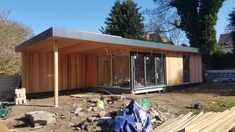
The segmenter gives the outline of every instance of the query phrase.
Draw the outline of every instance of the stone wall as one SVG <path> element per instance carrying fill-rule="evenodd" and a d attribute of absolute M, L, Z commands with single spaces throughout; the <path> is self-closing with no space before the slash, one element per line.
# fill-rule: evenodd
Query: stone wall
<path fill-rule="evenodd" d="M 207 82 L 220 83 L 235 83 L 235 70 L 206 70 L 205 77 L 205 78 Z"/>

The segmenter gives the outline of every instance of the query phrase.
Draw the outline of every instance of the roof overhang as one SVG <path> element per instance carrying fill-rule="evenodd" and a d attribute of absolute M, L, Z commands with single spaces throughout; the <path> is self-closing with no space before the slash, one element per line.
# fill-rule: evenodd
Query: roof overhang
<path fill-rule="evenodd" d="M 38 44 L 39 42 L 51 37 L 60 37 L 70 39 L 77 39 L 86 41 L 90 41 L 94 42 L 110 44 L 114 45 L 127 46 L 133 46 L 137 47 L 150 48 L 163 50 L 170 51 L 184 52 L 199 53 L 199 49 L 197 48 L 180 46 L 153 42 L 139 40 L 135 40 L 131 39 L 123 38 L 116 36 L 100 34 L 96 33 L 84 32 L 72 29 L 62 28 L 56 27 L 52 27 L 47 30 L 35 36 L 28 40 L 17 46 L 16 45 L 15 51 L 17 52 L 21 52 L 25 49 Z"/>

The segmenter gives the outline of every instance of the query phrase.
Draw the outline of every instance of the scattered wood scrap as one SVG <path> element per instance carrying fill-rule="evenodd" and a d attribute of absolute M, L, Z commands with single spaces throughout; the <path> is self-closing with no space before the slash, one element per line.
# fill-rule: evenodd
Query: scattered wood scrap
<path fill-rule="evenodd" d="M 227 132 L 231 130 L 231 129 L 235 127 L 235 107 L 228 110 L 226 110 L 223 112 L 205 112 L 207 113 L 201 112 L 197 115 L 193 115 L 192 112 L 186 113 L 188 114 L 181 115 L 175 119 L 170 120 L 164 123 L 160 126 L 153 130 L 153 132 L 200 132 Z"/>

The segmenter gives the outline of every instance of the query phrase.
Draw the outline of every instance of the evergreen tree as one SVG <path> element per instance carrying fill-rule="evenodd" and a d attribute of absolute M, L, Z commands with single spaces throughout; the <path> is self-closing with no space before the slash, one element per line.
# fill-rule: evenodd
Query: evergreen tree
<path fill-rule="evenodd" d="M 100 31 L 105 34 L 116 35 L 126 38 L 137 39 L 142 39 L 144 34 L 144 24 L 143 22 L 144 18 L 143 18 L 141 13 L 139 13 L 139 9 L 135 3 L 131 0 L 126 0 L 122 2 L 121 2 L 118 0 L 114 3 L 114 4 L 108 17 L 106 18 L 105 23 L 106 25 L 104 29 L 102 26 Z"/>
<path fill-rule="evenodd" d="M 190 45 L 193 47 L 201 48 L 199 49 L 209 54 L 214 52 L 216 48 L 216 34 L 215 27 L 217 20 L 217 14 L 222 5 L 224 1 L 225 0 L 171 0 L 170 5 L 171 6 L 176 8 L 179 15 L 181 19 L 179 24 L 178 27 L 186 32 L 186 34 L 189 39 Z"/>

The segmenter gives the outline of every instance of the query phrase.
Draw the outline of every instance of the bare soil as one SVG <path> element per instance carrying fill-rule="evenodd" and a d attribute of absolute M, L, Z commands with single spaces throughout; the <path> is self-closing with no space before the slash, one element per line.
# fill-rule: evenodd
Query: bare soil
<path fill-rule="evenodd" d="M 63 132 L 78 131 L 76 128 L 78 125 L 89 117 L 98 115 L 100 111 L 89 111 L 88 108 L 95 106 L 94 102 L 100 98 L 103 95 L 98 93 L 93 94 L 89 93 L 72 93 L 75 94 L 80 94 L 80 97 L 72 97 L 69 95 L 63 95 L 59 96 L 59 107 L 57 108 L 53 107 L 53 97 L 49 97 L 29 100 L 27 104 L 10 106 L 12 108 L 12 112 L 9 114 L 5 120 L 0 120 L 0 122 L 6 124 L 9 129 L 13 129 L 19 131 L 25 131 L 48 132 Z M 202 84 L 202 85 L 189 88 L 185 90 L 179 90 L 171 92 L 161 93 L 156 92 L 136 95 L 130 95 L 124 94 L 127 98 L 122 101 L 117 101 L 110 103 L 109 105 L 107 101 L 105 105 L 106 116 L 110 116 L 109 113 L 120 110 L 120 109 L 125 107 L 129 103 L 132 98 L 138 100 L 142 98 L 146 98 L 149 99 L 153 107 L 164 113 L 169 113 L 169 116 L 166 118 L 174 118 L 178 115 L 192 111 L 195 113 L 199 113 L 201 111 L 222 111 L 229 108 L 235 106 L 235 84 Z M 35 128 L 30 126 L 23 118 L 25 113 L 33 111 L 47 111 L 56 114 L 56 123 L 47 125 L 43 127 L 39 128 Z M 83 116 L 76 116 L 73 112 L 77 107 L 81 107 L 85 115 Z M 190 108 L 193 102 L 198 102 L 202 104 L 202 110 L 199 110 Z M 94 128 L 94 132 L 96 130 L 104 131 L 107 129 L 98 128 Z"/>

